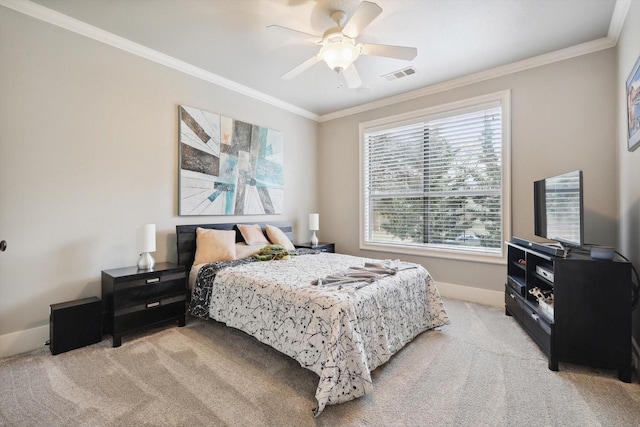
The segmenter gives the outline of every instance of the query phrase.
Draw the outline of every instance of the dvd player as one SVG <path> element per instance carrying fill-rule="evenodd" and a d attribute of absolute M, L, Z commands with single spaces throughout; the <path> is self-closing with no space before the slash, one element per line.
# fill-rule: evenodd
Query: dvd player
<path fill-rule="evenodd" d="M 553 271 L 550 270 L 539 265 L 537 265 L 536 268 L 536 273 L 540 276 L 552 283 L 554 282 L 554 275 Z"/>
<path fill-rule="evenodd" d="M 517 245 L 535 250 L 539 252 L 545 253 L 551 255 L 565 258 L 568 254 L 568 250 L 557 245 L 552 243 L 551 244 L 539 243 L 516 237 L 512 237 L 512 243 Z"/>

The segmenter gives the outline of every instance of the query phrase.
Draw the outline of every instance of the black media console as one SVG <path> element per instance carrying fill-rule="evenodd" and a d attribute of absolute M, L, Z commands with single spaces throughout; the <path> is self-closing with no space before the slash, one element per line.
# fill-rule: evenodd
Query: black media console
<path fill-rule="evenodd" d="M 632 363 L 631 338 L 631 316 L 632 268 L 630 263 L 616 258 L 612 260 L 593 260 L 588 253 L 572 252 L 564 257 L 548 254 L 526 245 L 507 242 L 508 255 L 507 282 L 505 286 L 505 309 L 507 315 L 513 316 L 547 356 L 549 369 L 558 371 L 558 362 L 574 363 L 617 370 L 619 379 L 625 382 L 631 382 Z M 553 297 L 552 305 L 538 302 L 535 293 Z"/>

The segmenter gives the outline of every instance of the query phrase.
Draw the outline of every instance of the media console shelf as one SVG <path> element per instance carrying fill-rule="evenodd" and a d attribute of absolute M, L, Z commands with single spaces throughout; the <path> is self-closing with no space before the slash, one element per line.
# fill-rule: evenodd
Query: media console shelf
<path fill-rule="evenodd" d="M 567 362 L 617 370 L 619 380 L 631 383 L 632 364 L 631 347 L 631 313 L 632 273 L 631 264 L 621 260 L 593 260 L 588 253 L 574 252 L 563 258 L 539 252 L 507 241 L 508 258 L 507 281 L 505 288 L 505 313 L 514 318 L 540 347 L 549 359 L 548 365 L 550 370 L 558 371 L 558 362 Z M 529 291 L 535 288 L 553 295 L 553 310 L 545 309 Z"/>

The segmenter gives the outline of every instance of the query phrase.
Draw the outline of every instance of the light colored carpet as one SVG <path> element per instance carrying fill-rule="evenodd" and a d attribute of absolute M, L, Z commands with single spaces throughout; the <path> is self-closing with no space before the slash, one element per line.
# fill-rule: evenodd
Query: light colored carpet
<path fill-rule="evenodd" d="M 385 364 L 373 372 L 374 392 L 354 401 L 329 407 L 315 420 L 311 414 L 318 377 L 292 360 L 241 332 L 212 321 L 189 320 L 186 327 L 161 328 L 124 338 L 122 348 L 112 348 L 110 336 L 98 344 L 54 356 L 45 348 L 0 361 L 0 426 L 67 426 L 71 425 L 116 426 L 166 425 L 251 426 L 505 426 L 509 425 L 626 426 L 640 425 L 640 385 L 619 382 L 616 372 L 560 363 L 559 373 L 547 370 L 547 360 L 531 340 L 503 310 L 455 300 L 444 300 L 452 322 L 441 330 L 424 332 Z"/>

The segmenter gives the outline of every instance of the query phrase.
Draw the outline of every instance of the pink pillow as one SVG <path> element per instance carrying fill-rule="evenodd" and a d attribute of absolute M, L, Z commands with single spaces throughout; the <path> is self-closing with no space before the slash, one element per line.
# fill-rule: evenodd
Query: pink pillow
<path fill-rule="evenodd" d="M 267 235 L 271 243 L 276 244 L 283 246 L 286 250 L 295 250 L 295 246 L 293 244 L 283 231 L 279 228 L 275 226 L 270 225 L 266 225 L 266 229 Z"/>
<path fill-rule="evenodd" d="M 235 238 L 237 233 L 233 230 L 226 230 L 206 229 L 198 227 L 196 230 L 196 250 L 194 264 L 195 265 L 220 261 L 230 261 L 236 258 Z"/>
<path fill-rule="evenodd" d="M 242 236 L 244 240 L 247 245 L 269 244 L 270 243 L 265 236 L 260 226 L 257 224 L 247 225 L 249 224 L 237 224 L 237 228 L 239 229 Z"/>

